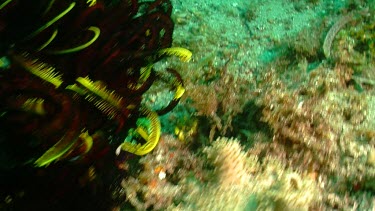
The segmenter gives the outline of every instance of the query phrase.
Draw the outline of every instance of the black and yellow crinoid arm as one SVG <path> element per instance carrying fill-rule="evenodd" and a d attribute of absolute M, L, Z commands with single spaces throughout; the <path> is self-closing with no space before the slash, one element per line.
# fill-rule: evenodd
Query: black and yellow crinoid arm
<path fill-rule="evenodd" d="M 98 38 L 100 34 L 100 30 L 99 28 L 95 26 L 92 26 L 87 29 L 87 30 L 93 32 L 93 34 L 92 38 L 88 41 L 80 45 L 66 49 L 56 50 L 50 50 L 46 52 L 50 54 L 54 54 L 56 55 L 72 53 L 80 51 L 88 47 L 95 42 Z M 53 33 L 52 37 L 54 35 Z M 44 46 L 43 47 L 44 49 Z"/>
<path fill-rule="evenodd" d="M 63 83 L 62 76 L 61 74 L 56 71 L 54 67 L 46 63 L 42 62 L 41 62 L 37 59 L 35 59 L 27 58 L 27 55 L 22 56 L 16 55 L 11 56 L 12 61 L 16 63 L 22 67 L 27 71 L 36 77 L 53 85 L 57 88 Z"/>
<path fill-rule="evenodd" d="M 61 10 L 61 13 L 60 13 L 56 16 L 42 25 L 27 36 L 25 37 L 23 41 L 32 39 L 33 38 L 42 32 L 46 29 L 50 27 L 65 16 L 76 6 L 76 2 L 71 2 L 67 7 Z M 48 12 L 53 4 L 54 1 L 50 1 L 50 5 L 49 3 L 46 9 L 45 12 Z"/>
<path fill-rule="evenodd" d="M 66 159 L 73 154 L 77 153 L 74 151 L 79 151 L 80 155 L 84 155 L 88 153 L 92 147 L 93 143 L 93 138 L 89 135 L 87 131 L 83 132 L 79 135 L 77 133 L 69 131 L 53 146 L 34 162 L 36 167 L 45 167 L 53 162 Z"/>
<path fill-rule="evenodd" d="M 128 86 L 132 93 L 136 94 L 137 93 L 142 93 L 149 89 L 153 82 L 154 82 L 155 76 L 155 71 L 153 71 L 153 64 L 151 63 L 144 67 L 141 67 L 140 70 L 140 76 L 138 80 L 134 83 L 129 83 Z"/>
<path fill-rule="evenodd" d="M 129 152 L 138 155 L 144 155 L 152 151 L 156 146 L 159 140 L 161 132 L 161 127 L 159 119 L 157 113 L 149 110 L 149 109 L 144 108 L 140 111 L 145 117 L 138 119 L 137 124 L 137 129 L 129 129 L 128 135 L 125 140 L 119 147 L 116 153 L 119 154 L 121 150 Z M 146 142 L 142 144 L 137 142 L 135 139 L 142 139 Z"/>
<path fill-rule="evenodd" d="M 159 73 L 158 76 L 159 79 L 168 83 L 172 86 L 171 88 L 174 93 L 173 99 L 169 102 L 167 106 L 163 108 L 156 111 L 158 115 L 163 115 L 172 110 L 178 103 L 183 95 L 185 91 L 183 81 L 180 75 L 176 70 L 169 68 L 168 68 L 166 72 L 174 79 L 170 79 L 170 77 L 165 73 Z"/>
<path fill-rule="evenodd" d="M 169 47 L 171 48 L 166 48 L 162 49 L 158 52 L 159 56 L 167 55 L 168 56 L 177 56 L 181 61 L 185 62 L 189 62 L 192 56 L 192 52 L 185 48 L 179 47 Z"/>
<path fill-rule="evenodd" d="M 58 160 L 69 152 L 75 144 L 79 137 L 79 133 L 75 130 L 68 130 L 61 138 L 58 142 L 45 152 L 42 156 L 37 159 L 34 163 L 36 167 L 45 167 L 52 163 L 53 162 Z"/>
<path fill-rule="evenodd" d="M 58 160 L 61 157 L 67 153 L 72 147 L 77 139 L 77 137 L 72 140 L 71 137 L 64 137 L 66 136 L 62 137 L 60 141 L 59 141 L 42 155 L 42 156 L 37 159 L 34 163 L 36 167 L 43 167 L 47 166 L 53 162 Z"/>
<path fill-rule="evenodd" d="M 123 111 L 123 109 L 131 109 L 135 106 L 131 105 L 125 105 L 124 101 L 121 96 L 117 95 L 115 91 L 107 89 L 104 83 L 100 81 L 93 81 L 88 77 L 82 78 L 84 77 L 78 77 L 76 80 L 77 83 L 72 85 L 67 86 L 66 89 L 73 91 L 80 95 L 85 97 L 86 100 L 94 104 L 94 106 L 101 111 L 110 118 L 113 118 Z"/>

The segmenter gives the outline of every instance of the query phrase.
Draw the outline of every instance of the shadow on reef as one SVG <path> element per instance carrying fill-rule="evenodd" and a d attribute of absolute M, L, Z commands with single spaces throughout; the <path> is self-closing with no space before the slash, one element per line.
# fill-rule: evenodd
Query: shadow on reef
<path fill-rule="evenodd" d="M 246 148 L 251 148 L 255 140 L 254 136 L 257 134 L 261 134 L 265 136 L 264 139 L 267 140 L 271 140 L 272 130 L 269 125 L 261 120 L 263 107 L 256 105 L 254 101 L 248 101 L 244 107 L 243 112 L 233 118 L 232 126 L 233 130 L 229 131 L 231 132 L 225 135 L 231 137 L 235 137 L 239 140 L 246 140 L 243 144 Z"/>
<path fill-rule="evenodd" d="M 171 47 L 174 24 L 170 17 L 172 8 L 170 0 L 139 1 L 135 0 L 107 1 L 83 0 L 40 0 L 36 1 L 22 0 L 7 0 L 0 4 L 0 190 L 0 210 L 109 210 L 115 202 L 111 195 L 112 189 L 120 186 L 118 182 L 126 173 L 122 164 L 132 158 L 132 154 L 143 155 L 151 151 L 158 142 L 161 131 L 159 116 L 165 114 L 176 106 L 184 92 L 183 82 L 178 72 L 169 68 L 164 71 L 155 71 L 152 65 L 167 56 L 175 55 L 185 62 L 190 60 L 192 52 L 180 47 Z M 152 86 L 155 81 L 163 81 L 167 89 L 174 94 L 164 108 L 153 110 L 142 103 L 143 94 Z"/>
<path fill-rule="evenodd" d="M 269 125 L 261 120 L 263 107 L 261 107 L 255 104 L 255 101 L 251 100 L 244 105 L 242 112 L 234 116 L 229 128 L 226 132 L 220 131 L 213 136 L 214 140 L 220 137 L 233 137 L 239 140 L 241 140 L 241 144 L 247 149 L 252 147 L 255 142 L 259 142 L 268 141 L 272 140 L 272 136 L 273 132 Z M 208 117 L 204 116 L 198 116 L 195 122 L 184 122 L 184 124 L 189 126 L 194 133 L 188 138 L 193 139 L 190 144 L 193 151 L 199 149 L 203 145 L 208 146 L 211 142 L 208 137 L 212 128 L 212 123 Z M 225 114 L 219 110 L 218 114 L 220 117 L 225 118 Z M 196 122 L 200 123 L 199 127 L 190 126 Z M 176 123 L 179 125 L 179 122 Z"/>

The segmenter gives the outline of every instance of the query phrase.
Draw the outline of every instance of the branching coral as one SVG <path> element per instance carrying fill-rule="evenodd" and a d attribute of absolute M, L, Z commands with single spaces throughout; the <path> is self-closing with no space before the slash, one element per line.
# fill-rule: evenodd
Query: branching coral
<path fill-rule="evenodd" d="M 188 85 L 186 89 L 186 95 L 184 96 L 185 102 L 191 101 L 191 105 L 189 102 L 187 105 L 194 108 L 196 111 L 195 115 L 200 116 L 204 116 L 210 120 L 209 128 L 210 127 L 209 137 L 210 141 L 214 140 L 216 134 L 224 135 L 228 133 L 232 130 L 232 121 L 234 117 L 242 112 L 243 108 L 251 96 L 248 87 L 250 82 L 245 79 L 236 77 L 229 72 L 229 64 L 232 60 L 230 57 L 223 66 L 218 71 L 215 67 L 211 67 L 212 69 L 210 74 L 216 74 L 215 79 L 206 79 L 212 81 L 207 84 L 200 84 L 202 83 Z M 243 98 L 242 95 L 248 96 Z"/>

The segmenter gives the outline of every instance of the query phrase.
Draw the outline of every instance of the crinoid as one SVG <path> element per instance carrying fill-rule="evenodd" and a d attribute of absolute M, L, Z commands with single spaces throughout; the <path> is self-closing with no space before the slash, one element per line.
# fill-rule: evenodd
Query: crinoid
<path fill-rule="evenodd" d="M 0 68 L 0 115 L 1 153 L 4 154 L 0 161 L 9 165 L 0 165 L 0 171 L 7 179 L 1 180 L 8 184 L 29 183 L 42 184 L 46 177 L 57 179 L 40 191 L 45 193 L 38 197 L 30 194 L 27 200 L 45 198 L 49 201 L 54 201 L 55 194 L 81 192 L 80 188 L 75 185 L 89 167 L 91 173 L 101 174 L 114 168 L 115 148 L 139 155 L 143 155 L 151 151 L 159 140 L 161 127 L 158 116 L 166 113 L 175 107 L 184 92 L 183 82 L 178 72 L 172 69 L 156 72 L 152 65 L 167 56 L 176 56 L 186 63 L 191 59 L 191 51 L 180 47 L 171 47 L 174 24 L 170 18 L 172 7 L 169 0 L 140 1 L 136 0 L 106 1 L 66 0 L 8 0 L 0 3 L 0 57 L 4 64 Z M 163 81 L 174 93 L 174 97 L 165 107 L 154 111 L 142 104 L 142 96 L 156 81 Z M 12 194 L 14 185 L 2 189 L 4 194 Z M 34 187 L 26 186 L 20 188 L 32 192 Z M 24 175 L 14 179 L 9 176 L 15 174 Z M 54 183 L 64 183 L 64 189 Z M 60 173 L 67 176 L 63 178 L 59 177 Z M 27 168 L 28 174 L 21 174 Z M 28 205 L 19 205 L 21 209 Z M 45 176 L 40 177 L 40 170 Z M 54 189 L 59 191 L 49 194 Z M 36 204 L 40 205 L 38 200 L 34 200 Z M 109 162 L 105 166 L 101 162 Z M 19 202 L 15 199 L 13 203 L 23 203 Z"/>

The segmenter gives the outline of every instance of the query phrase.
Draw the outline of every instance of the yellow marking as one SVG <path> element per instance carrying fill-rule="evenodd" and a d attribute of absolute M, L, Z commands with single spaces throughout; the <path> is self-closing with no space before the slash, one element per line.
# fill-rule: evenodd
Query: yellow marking
<path fill-rule="evenodd" d="M 177 135 L 178 140 L 182 141 L 186 140 L 185 139 L 184 131 L 181 129 L 177 127 L 176 126 L 174 131 L 176 136 Z"/>
<path fill-rule="evenodd" d="M 140 81 L 142 81 L 142 83 L 146 81 L 150 75 L 152 70 L 153 65 L 151 64 L 145 67 L 142 67 L 140 70 Z"/>
<path fill-rule="evenodd" d="M 105 86 L 101 86 L 100 83 L 94 82 L 96 83 L 92 82 L 88 77 L 85 78 L 79 77 L 75 80 L 85 88 L 103 100 L 107 102 L 112 106 L 113 106 L 117 109 L 121 109 L 122 103 L 122 99 L 119 95 L 118 97 L 115 92 L 107 90 Z"/>
<path fill-rule="evenodd" d="M 147 29 L 145 33 L 146 36 L 150 36 L 151 34 L 150 29 Z"/>
<path fill-rule="evenodd" d="M 150 120 L 151 124 L 149 129 L 150 131 L 149 133 L 147 132 L 140 126 L 136 129 L 136 131 L 146 142 L 146 143 L 142 145 L 138 143 L 138 144 L 131 143 L 126 141 L 120 145 L 120 148 L 125 151 L 138 155 L 144 155 L 152 151 L 156 146 L 160 138 L 161 132 L 161 127 L 159 119 L 157 114 L 154 112 L 147 109 L 142 109 L 141 113 L 143 113 Z"/>
<path fill-rule="evenodd" d="M 73 91 L 77 93 L 82 96 L 88 93 L 83 89 L 79 87 L 75 84 L 71 84 L 73 85 L 68 85 L 65 89 Z"/>
<path fill-rule="evenodd" d="M 92 26 L 87 29 L 91 31 L 95 33 L 94 34 L 93 38 L 86 43 L 79 46 L 63 50 L 49 51 L 48 53 L 52 54 L 56 54 L 56 55 L 60 54 L 64 54 L 76 52 L 82 50 L 86 48 L 92 44 L 96 41 L 100 34 L 100 29 L 97 27 Z"/>
<path fill-rule="evenodd" d="M 153 64 L 150 64 L 145 67 L 141 67 L 140 70 L 140 76 L 138 82 L 137 80 L 137 84 L 130 84 L 129 83 L 128 88 L 134 89 L 132 90 L 136 90 L 138 89 L 146 82 L 150 75 L 152 70 Z"/>
<path fill-rule="evenodd" d="M 26 111 L 30 111 L 35 113 L 39 115 L 45 115 L 47 113 L 45 109 L 44 108 L 44 99 L 36 98 L 30 98 L 32 99 L 28 99 L 23 103 L 22 108 L 23 109 Z"/>
<path fill-rule="evenodd" d="M 171 56 L 173 55 L 179 57 L 181 61 L 186 62 L 190 61 L 190 60 L 192 56 L 192 52 L 185 48 L 179 47 L 172 47 L 170 48 L 166 48 L 159 51 L 159 54 L 162 55 L 166 55 Z"/>
<path fill-rule="evenodd" d="M 70 136 L 66 134 L 57 142 L 57 143 L 48 150 L 39 158 L 35 161 L 35 165 L 38 167 L 41 167 L 49 165 L 51 163 L 61 157 L 70 150 L 75 143 L 77 139 L 76 136 L 73 141 Z"/>
<path fill-rule="evenodd" d="M 53 4 L 54 4 L 55 0 L 51 0 L 48 5 L 46 9 L 43 13 L 43 15 L 44 15 L 49 11 Z"/>
<path fill-rule="evenodd" d="M 62 79 L 60 74 L 54 71 L 56 69 L 48 64 L 41 62 L 36 61 L 38 60 L 34 60 L 32 61 L 27 59 L 20 56 L 13 56 L 12 59 L 13 59 L 17 62 L 24 68 L 31 73 L 39 78 L 52 84 L 57 88 L 63 83 Z"/>
<path fill-rule="evenodd" d="M 58 32 L 58 30 L 56 29 L 48 40 L 38 48 L 37 47 L 37 51 L 41 51 L 42 50 L 50 44 L 55 38 Z"/>
<path fill-rule="evenodd" d="M 56 22 L 64 16 L 69 12 L 72 10 L 76 3 L 74 2 L 72 2 L 68 8 L 54 18 L 38 29 L 30 34 L 30 35 L 25 38 L 25 40 L 31 39 L 32 38 L 50 26 Z"/>
<path fill-rule="evenodd" d="M 6 1 L 2 4 L 0 6 L 0 10 L 4 8 L 7 4 L 8 4 L 13 0 L 8 0 Z"/>
<path fill-rule="evenodd" d="M 185 88 L 180 84 L 179 84 L 176 89 L 175 95 L 174 98 L 176 100 L 180 98 L 181 98 L 185 91 Z"/>
<path fill-rule="evenodd" d="M 94 6 L 96 4 L 96 0 L 87 0 L 86 3 L 87 3 L 89 7 Z"/>
<path fill-rule="evenodd" d="M 85 131 L 87 132 L 81 133 L 79 137 L 84 141 L 84 145 L 86 146 L 85 151 L 83 154 L 85 154 L 91 150 L 93 144 L 93 140 L 92 136 L 89 135 L 88 132 L 89 131 Z"/>
<path fill-rule="evenodd" d="M 84 97 L 88 101 L 92 103 L 98 109 L 104 113 L 107 117 L 111 119 L 116 117 L 117 115 L 121 115 L 122 111 L 123 111 L 124 107 L 127 106 L 126 109 L 133 109 L 136 107 L 132 104 L 128 105 L 123 105 L 125 104 L 123 99 L 121 96 L 117 95 L 115 91 L 107 89 L 104 83 L 100 81 L 94 81 L 96 82 L 91 81 L 88 77 L 83 78 L 79 76 L 76 80 L 77 84 L 70 85 L 65 88 L 71 90 Z"/>
<path fill-rule="evenodd" d="M 136 105 L 132 104 L 131 104 L 127 106 L 126 109 L 131 110 L 136 108 Z"/>

